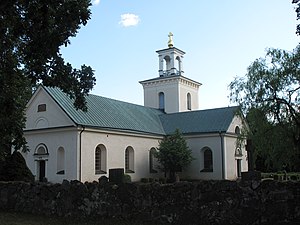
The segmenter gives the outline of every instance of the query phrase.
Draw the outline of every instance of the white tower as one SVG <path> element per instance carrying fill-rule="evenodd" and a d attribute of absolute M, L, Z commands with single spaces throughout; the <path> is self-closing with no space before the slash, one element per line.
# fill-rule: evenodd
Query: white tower
<path fill-rule="evenodd" d="M 173 34 L 169 32 L 168 48 L 156 51 L 159 55 L 159 77 L 139 82 L 143 85 L 144 93 L 144 104 L 145 106 L 159 109 L 163 110 L 167 113 L 173 113 L 199 109 L 198 108 L 198 90 L 201 85 L 201 83 L 192 80 L 183 76 L 183 69 L 182 60 L 185 53 L 181 50 L 173 46 Z"/>
<path fill-rule="evenodd" d="M 156 51 L 159 55 L 159 76 L 162 77 L 174 75 L 181 75 L 184 73 L 182 65 L 183 54 L 184 56 L 185 52 L 180 50 L 180 49 L 173 47 L 173 35 L 170 31 L 169 35 L 168 47 L 170 48 Z"/>

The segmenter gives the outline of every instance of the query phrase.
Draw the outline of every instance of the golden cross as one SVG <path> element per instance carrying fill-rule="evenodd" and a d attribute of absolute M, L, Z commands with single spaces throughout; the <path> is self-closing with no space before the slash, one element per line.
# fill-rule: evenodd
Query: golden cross
<path fill-rule="evenodd" d="M 171 48 L 172 48 L 174 44 L 173 41 L 173 36 L 172 32 L 169 32 L 168 36 L 169 38 L 168 43 L 168 47 Z"/>

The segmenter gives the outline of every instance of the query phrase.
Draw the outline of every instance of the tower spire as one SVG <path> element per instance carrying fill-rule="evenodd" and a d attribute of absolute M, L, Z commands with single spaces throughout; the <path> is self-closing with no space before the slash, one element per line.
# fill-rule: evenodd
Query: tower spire
<path fill-rule="evenodd" d="M 169 38 L 168 43 L 168 47 L 171 48 L 172 48 L 174 44 L 173 41 L 173 33 L 171 32 L 169 32 L 168 36 Z"/>

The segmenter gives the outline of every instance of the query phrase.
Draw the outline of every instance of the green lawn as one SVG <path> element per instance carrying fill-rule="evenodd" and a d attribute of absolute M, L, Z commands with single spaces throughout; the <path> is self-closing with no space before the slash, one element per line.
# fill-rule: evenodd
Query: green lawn
<path fill-rule="evenodd" d="M 52 217 L 40 216 L 28 214 L 19 213 L 7 212 L 1 212 L 0 210 L 0 224 L 3 225 L 70 225 L 123 225 L 152 225 L 149 223 L 145 223 L 129 221 L 121 220 L 123 221 L 117 220 L 113 220 L 85 221 L 87 220 L 79 221 L 73 220 L 69 218 L 62 218 Z"/>

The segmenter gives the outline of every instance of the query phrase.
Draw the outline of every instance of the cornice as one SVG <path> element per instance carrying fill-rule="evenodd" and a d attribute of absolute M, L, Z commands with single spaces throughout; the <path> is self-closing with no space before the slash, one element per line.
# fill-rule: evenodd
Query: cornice
<path fill-rule="evenodd" d="M 155 86 L 159 84 L 163 84 L 176 82 L 182 84 L 186 86 L 190 86 L 197 89 L 202 85 L 201 83 L 197 82 L 183 76 L 179 75 L 180 76 L 175 76 L 161 77 L 148 80 L 138 82 L 140 83 L 144 86 Z"/>

